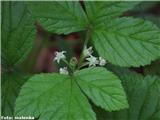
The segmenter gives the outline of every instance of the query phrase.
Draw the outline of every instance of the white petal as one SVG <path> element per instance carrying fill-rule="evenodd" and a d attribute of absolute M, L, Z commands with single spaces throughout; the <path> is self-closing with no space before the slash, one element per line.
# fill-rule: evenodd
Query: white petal
<path fill-rule="evenodd" d="M 87 50 L 86 46 L 83 52 L 84 56 L 86 57 L 91 56 L 91 55 L 93 52 L 92 47 L 89 47 Z"/>
<path fill-rule="evenodd" d="M 65 59 L 67 57 L 63 54 L 67 52 L 66 51 L 58 52 L 56 50 L 55 55 L 54 61 L 58 61 L 56 62 L 59 63 L 61 59 Z"/>
<path fill-rule="evenodd" d="M 86 58 L 87 61 L 89 61 L 89 66 L 97 66 L 95 65 L 99 63 L 98 62 L 97 58 L 91 55 L 89 58 Z"/>

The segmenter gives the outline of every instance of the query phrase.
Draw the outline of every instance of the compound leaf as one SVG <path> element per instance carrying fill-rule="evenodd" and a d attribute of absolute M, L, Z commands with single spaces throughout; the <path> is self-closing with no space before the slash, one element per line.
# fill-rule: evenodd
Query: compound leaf
<path fill-rule="evenodd" d="M 42 26 L 46 28 L 48 30 L 55 33 L 62 34 L 62 33 L 67 34 L 73 32 L 80 31 L 85 29 L 87 23 L 87 19 L 85 14 L 83 10 L 78 1 L 58 1 L 60 2 L 56 1 L 45 2 L 47 1 L 43 2 L 29 2 L 29 4 L 28 4 L 32 15 L 35 16 Z"/>
<path fill-rule="evenodd" d="M 159 120 L 160 118 L 160 78 L 156 76 L 148 76 L 144 77 L 136 73 L 125 70 L 114 70 L 115 72 L 120 78 L 124 87 L 128 98 L 129 104 L 129 109 L 123 110 L 116 112 L 108 113 L 108 120 L 122 120 L 120 119 L 126 120 L 130 119 L 139 120 L 149 120 L 147 119 L 155 120 Z M 114 119 L 113 117 L 114 115 Z"/>
<path fill-rule="evenodd" d="M 16 65 L 25 59 L 32 47 L 34 36 L 35 36 L 34 21 L 28 11 L 25 3 L 23 2 L 9 2 L 5 1 L 7 2 L 2 2 L 2 63 L 11 67 L 12 66 Z"/>
<path fill-rule="evenodd" d="M 91 107 L 88 102 L 86 97 L 83 95 L 73 79 L 70 76 L 57 74 L 56 73 L 54 74 L 43 74 L 35 75 L 24 84 L 17 100 L 16 99 L 15 115 L 18 116 L 33 116 L 37 118 L 39 118 L 39 120 L 89 120 L 95 120 L 95 115 L 91 108 Z"/>
<path fill-rule="evenodd" d="M 160 56 L 160 29 L 149 21 L 145 21 L 141 19 L 131 18 L 124 18 L 126 17 L 122 18 L 114 19 L 105 23 L 105 26 L 101 26 L 101 28 L 97 29 L 95 29 L 92 35 L 92 39 L 94 43 L 95 47 L 100 55 L 101 56 L 105 58 L 110 62 L 116 65 L 123 66 L 137 66 L 149 64 L 152 60 L 154 60 Z"/>
<path fill-rule="evenodd" d="M 16 98 L 17 97 L 21 87 L 25 81 L 28 77 L 16 72 L 12 72 L 14 73 L 3 73 L 2 76 L 2 80 L 1 78 L 2 82 L 1 84 L 2 92 L 2 115 L 5 116 L 13 116 L 14 112 L 14 106 Z"/>
<path fill-rule="evenodd" d="M 125 1 L 115 1 L 117 2 L 110 1 L 104 2 L 100 1 L 102 2 L 96 1 L 86 1 L 85 4 L 86 9 L 88 18 L 89 19 L 91 24 L 95 26 L 97 26 L 107 20 L 108 21 L 112 20 L 114 18 L 119 16 L 123 14 L 123 12 L 124 12 L 131 9 L 138 4 L 139 4 L 139 2 L 135 2 L 131 1 L 133 2 Z"/>
<path fill-rule="evenodd" d="M 76 78 L 78 83 L 82 89 L 85 94 L 97 105 L 106 110 L 111 111 L 122 109 L 128 107 L 127 99 L 126 98 L 125 93 L 121 84 L 120 80 L 112 73 L 108 71 L 104 68 L 98 67 L 95 67 L 91 68 L 87 68 L 76 72 L 75 75 Z"/>
<path fill-rule="evenodd" d="M 129 104 L 129 108 L 127 109 L 122 110 L 114 112 L 107 112 L 100 108 L 95 106 L 93 106 L 95 111 L 97 115 L 97 120 L 159 120 L 160 118 L 160 78 L 159 78 L 156 76 L 147 76 L 145 77 L 141 75 L 134 72 L 132 72 L 125 68 L 122 68 L 115 66 L 110 65 L 106 67 L 115 73 L 121 79 L 122 83 L 123 86 L 127 95 L 128 100 Z"/>

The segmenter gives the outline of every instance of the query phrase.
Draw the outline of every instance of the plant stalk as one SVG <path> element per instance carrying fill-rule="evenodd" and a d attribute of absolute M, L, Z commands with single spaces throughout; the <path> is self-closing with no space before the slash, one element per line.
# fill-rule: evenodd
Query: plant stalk
<path fill-rule="evenodd" d="M 83 54 L 84 49 L 87 48 L 88 40 L 89 42 L 91 32 L 90 29 L 88 29 L 86 35 L 83 47 L 82 52 L 80 56 L 79 63 L 78 64 L 78 68 L 79 70 L 84 60 L 85 56 Z"/>

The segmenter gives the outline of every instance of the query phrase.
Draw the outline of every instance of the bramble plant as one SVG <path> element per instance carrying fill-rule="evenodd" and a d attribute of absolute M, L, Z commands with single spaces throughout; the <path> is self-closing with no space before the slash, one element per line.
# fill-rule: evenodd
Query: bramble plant
<path fill-rule="evenodd" d="M 158 75 L 150 75 L 144 76 L 129 69 L 131 67 L 139 67 L 151 64 L 151 62 L 160 58 L 160 28 L 155 24 L 150 21 L 135 17 L 124 17 L 123 13 L 134 8 L 141 3 L 140 2 L 108 1 L 104 2 L 88 1 L 78 2 L 80 1 L 58 1 L 42 2 L 2 2 L 2 72 L 2 116 L 31 116 L 39 120 L 124 120 L 160 120 L 160 79 Z M 85 33 L 82 52 L 79 58 L 73 56 L 69 57 L 67 51 L 63 49 L 55 52 L 53 62 L 61 65 L 58 73 L 51 73 L 29 74 L 21 71 L 20 66 L 27 57 L 33 46 L 33 40 L 37 29 L 33 26 L 36 21 L 49 33 L 53 33 L 59 36 L 62 34 L 67 35 L 76 32 L 81 32 Z M 48 44 L 49 35 L 46 35 L 44 42 L 44 46 Z"/>

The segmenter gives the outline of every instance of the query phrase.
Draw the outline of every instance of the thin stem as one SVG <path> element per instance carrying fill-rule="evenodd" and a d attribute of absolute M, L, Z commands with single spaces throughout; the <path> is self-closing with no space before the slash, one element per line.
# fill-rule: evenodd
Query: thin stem
<path fill-rule="evenodd" d="M 63 62 L 70 68 L 71 72 L 74 72 L 74 70 L 72 66 L 70 65 L 66 59 L 62 59 Z"/>
<path fill-rule="evenodd" d="M 90 29 L 88 29 L 86 35 L 83 47 L 82 52 L 80 56 L 80 59 L 78 65 L 78 69 L 80 69 L 82 63 L 83 63 L 85 56 L 83 54 L 84 49 L 87 48 L 87 45 L 90 38 L 90 33 L 91 33 Z"/>
<path fill-rule="evenodd" d="M 90 64 L 87 62 L 85 63 L 80 66 L 79 67 L 80 70 L 81 68 L 86 66 Z"/>

